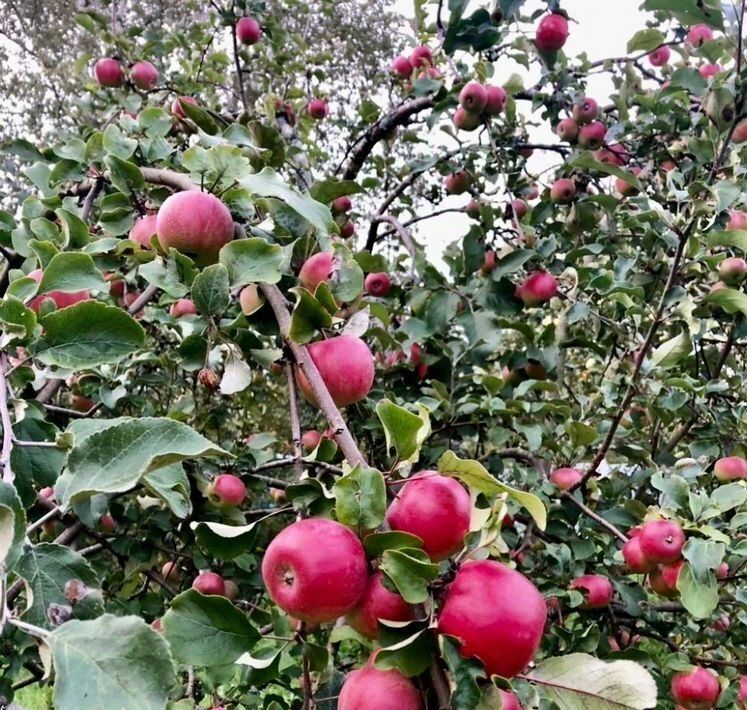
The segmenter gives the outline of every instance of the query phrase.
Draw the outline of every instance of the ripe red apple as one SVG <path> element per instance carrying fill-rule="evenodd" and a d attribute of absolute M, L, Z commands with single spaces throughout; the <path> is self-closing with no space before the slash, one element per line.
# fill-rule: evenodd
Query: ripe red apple
<path fill-rule="evenodd" d="M 219 574 L 212 572 L 202 572 L 195 577 L 192 584 L 192 588 L 204 595 L 210 595 L 225 596 L 225 583 L 223 578 Z"/>
<path fill-rule="evenodd" d="M 256 284 L 249 284 L 243 288 L 239 295 L 239 302 L 242 313 L 246 316 L 250 316 L 262 307 L 263 302 L 259 294 L 258 287 Z"/>
<path fill-rule="evenodd" d="M 730 217 L 725 229 L 728 230 L 747 230 L 747 212 L 736 210 L 729 210 Z"/>
<path fill-rule="evenodd" d="M 489 249 L 485 251 L 485 256 L 483 264 L 481 268 L 481 272 L 485 275 L 489 274 L 495 268 L 496 264 L 496 255 L 494 250 Z"/>
<path fill-rule="evenodd" d="M 161 576 L 168 582 L 177 585 L 181 582 L 182 577 L 180 568 L 177 561 L 168 561 L 162 565 L 161 572 Z"/>
<path fill-rule="evenodd" d="M 468 171 L 463 170 L 446 176 L 444 183 L 445 190 L 449 195 L 462 194 L 469 189 L 471 182 L 471 176 Z"/>
<path fill-rule="evenodd" d="M 257 43 L 261 36 L 261 29 L 259 24 L 254 18 L 248 17 L 242 17 L 236 25 L 236 36 L 239 42 L 246 45 L 252 45 Z"/>
<path fill-rule="evenodd" d="M 333 252 L 320 252 L 313 255 L 306 260 L 299 271 L 299 279 L 302 286 L 313 293 L 320 283 L 330 281 L 339 268 L 340 264 Z"/>
<path fill-rule="evenodd" d="M 54 291 L 44 294 L 35 297 L 28 305 L 33 311 L 38 312 L 44 299 L 50 299 L 54 302 L 57 309 L 65 308 L 89 299 L 90 295 L 88 290 L 69 293 L 60 291 Z M 34 280 L 37 284 L 41 283 L 43 273 L 41 269 L 35 269 L 28 274 L 28 277 Z"/>
<path fill-rule="evenodd" d="M 510 205 L 511 209 L 511 213 L 516 216 L 516 218 L 520 220 L 527 214 L 528 210 L 528 206 L 526 202 L 522 199 L 516 198 L 511 201 Z"/>
<path fill-rule="evenodd" d="M 310 452 L 316 449 L 320 442 L 322 437 L 319 431 L 315 430 L 308 430 L 303 433 L 301 440 L 302 445 L 306 452 Z"/>
<path fill-rule="evenodd" d="M 739 122 L 736 127 L 733 134 L 732 140 L 734 144 L 741 144 L 747 141 L 747 119 L 746 119 Z"/>
<path fill-rule="evenodd" d="M 729 576 L 730 572 L 728 562 L 721 562 L 716 570 L 715 575 L 717 579 L 723 579 Z"/>
<path fill-rule="evenodd" d="M 367 564 L 364 549 L 358 538 L 346 527 L 334 521 L 321 518 L 308 518 L 294 523 L 280 532 L 268 546 L 262 564 L 262 575 L 270 597 L 287 613 L 303 621 L 325 623 L 333 621 L 351 610 L 364 593 L 367 577 Z"/>
<path fill-rule="evenodd" d="M 739 257 L 728 257 L 719 264 L 719 278 L 728 285 L 735 285 L 743 281 L 747 273 L 747 261 Z"/>
<path fill-rule="evenodd" d="M 682 550 L 685 543 L 685 536 L 679 524 L 674 521 L 664 520 L 654 520 L 644 525 L 638 538 L 640 543 L 642 553 L 651 561 L 660 564 L 670 564 L 680 559 Z"/>
<path fill-rule="evenodd" d="M 704 24 L 699 24 L 692 27 L 688 32 L 686 36 L 686 44 L 696 48 L 702 46 L 705 42 L 713 40 L 713 33 L 710 27 Z"/>
<path fill-rule="evenodd" d="M 556 127 L 556 133 L 561 139 L 571 143 L 575 142 L 577 140 L 579 132 L 579 124 L 572 118 L 565 118 L 558 123 Z"/>
<path fill-rule="evenodd" d="M 708 79 L 714 76 L 724 70 L 719 64 L 709 63 L 705 63 L 699 67 L 699 72 L 703 78 Z"/>
<path fill-rule="evenodd" d="M 332 201 L 331 208 L 334 214 L 339 214 L 346 213 L 350 210 L 352 206 L 352 202 L 349 196 L 345 195 L 337 198 Z"/>
<path fill-rule="evenodd" d="M 316 98 L 309 101 L 307 109 L 309 115 L 316 120 L 321 120 L 327 117 L 329 113 L 329 108 L 326 100 L 324 99 Z"/>
<path fill-rule="evenodd" d="M 621 178 L 616 178 L 615 183 L 615 187 L 619 194 L 624 197 L 632 195 L 638 192 L 637 188 Z M 631 169 L 631 174 L 637 175 L 641 172 L 641 168 L 635 167 Z"/>
<path fill-rule="evenodd" d="M 378 620 L 382 619 L 390 621 L 404 622 L 414 619 L 414 609 L 398 594 L 389 590 L 383 585 L 381 572 L 376 572 L 368 578 L 364 593 L 354 608 L 346 616 L 349 625 L 359 633 L 371 639 L 378 638 Z"/>
<path fill-rule="evenodd" d="M 576 468 L 562 467 L 554 470 L 550 475 L 549 480 L 561 490 L 568 490 L 578 484 L 583 479 L 583 473 Z"/>
<path fill-rule="evenodd" d="M 716 704 L 721 691 L 719 680 L 717 675 L 702 667 L 694 666 L 690 671 L 679 673 L 674 675 L 671 682 L 671 692 L 675 701 L 688 710 L 708 710 Z"/>
<path fill-rule="evenodd" d="M 197 100 L 189 96 L 182 96 L 174 99 L 171 105 L 171 113 L 181 119 L 185 119 L 186 115 L 182 107 L 183 104 L 199 105 L 198 104 Z"/>
<path fill-rule="evenodd" d="M 523 710 L 515 693 L 501 689 L 497 689 L 499 695 L 501 700 L 501 710 Z"/>
<path fill-rule="evenodd" d="M 661 596 L 672 598 L 678 596 L 677 581 L 684 562 L 680 560 L 675 563 L 661 566 L 649 574 L 648 581 L 652 589 Z"/>
<path fill-rule="evenodd" d="M 525 305 L 531 306 L 535 306 L 547 301 L 557 295 L 557 282 L 554 276 L 548 272 L 544 271 L 536 271 L 529 275 L 520 285 L 516 287 L 515 295 L 523 301 Z"/>
<path fill-rule="evenodd" d="M 739 684 L 739 689 L 738 693 L 737 698 L 739 705 L 740 710 L 744 710 L 747 709 L 747 675 L 741 677 Z"/>
<path fill-rule="evenodd" d="M 347 676 L 341 689 L 337 704 L 338 710 L 373 710 L 389 708 L 400 710 L 422 710 L 423 706 L 421 697 L 414 683 L 397 670 L 379 670 L 374 665 L 374 656 L 372 656 L 363 668 L 350 672 Z"/>
<path fill-rule="evenodd" d="M 596 119 L 599 111 L 598 104 L 594 99 L 587 97 L 581 97 L 575 101 L 572 110 L 572 115 L 575 121 L 579 124 L 585 124 L 590 123 Z"/>
<path fill-rule="evenodd" d="M 391 67 L 392 72 L 403 78 L 409 78 L 411 75 L 413 70 L 413 66 L 408 58 L 402 55 L 398 55 L 392 62 Z"/>
<path fill-rule="evenodd" d="M 553 13 L 543 17 L 536 30 L 535 43 L 539 51 L 544 54 L 548 54 L 560 50 L 565 44 L 569 34 L 568 21 L 564 16 L 558 13 Z"/>
<path fill-rule="evenodd" d="M 209 193 L 197 191 L 184 191 L 172 195 L 165 200 L 157 214 L 156 228 L 158 240 L 162 248 L 168 251 L 172 247 L 194 259 L 199 265 L 215 262 L 222 247 L 233 239 L 234 226 L 230 211 L 223 202 Z"/>
<path fill-rule="evenodd" d="M 456 110 L 453 117 L 453 123 L 457 129 L 467 131 L 472 131 L 478 128 L 482 123 L 481 117 L 479 113 L 472 113 L 460 106 Z"/>
<path fill-rule="evenodd" d="M 135 63 L 130 70 L 130 77 L 135 86 L 146 91 L 151 90 L 157 85 L 159 74 L 155 66 L 149 61 L 142 60 Z"/>
<path fill-rule="evenodd" d="M 583 149 L 596 150 L 602 146 L 606 132 L 606 127 L 601 121 L 595 121 L 581 127 L 578 136 L 578 143 Z"/>
<path fill-rule="evenodd" d="M 648 59 L 651 65 L 656 67 L 660 67 L 668 63 L 671 53 L 669 45 L 663 45 L 651 51 L 648 55 Z"/>
<path fill-rule="evenodd" d="M 414 68 L 426 68 L 434 63 L 430 48 L 424 45 L 422 45 L 415 48 L 411 53 L 409 60 L 411 64 Z"/>
<path fill-rule="evenodd" d="M 95 405 L 95 402 L 90 398 L 79 395 L 71 395 L 71 408 L 76 411 L 81 413 L 90 411 Z"/>
<path fill-rule="evenodd" d="M 710 625 L 710 628 L 718 632 L 724 633 L 728 631 L 732 624 L 731 619 L 729 615 L 725 613 L 721 613 L 717 619 Z"/>
<path fill-rule="evenodd" d="M 465 213 L 471 217 L 477 219 L 480 215 L 481 204 L 479 200 L 473 199 L 465 206 Z"/>
<path fill-rule="evenodd" d="M 593 152 L 593 156 L 599 163 L 621 166 L 625 163 L 624 154 L 619 149 L 615 149 L 611 146 L 607 146 L 599 149 Z"/>
<path fill-rule="evenodd" d="M 503 87 L 499 86 L 486 86 L 487 100 L 484 111 L 490 115 L 496 115 L 501 113 L 505 106 L 507 99 L 507 93 Z"/>
<path fill-rule="evenodd" d="M 469 530 L 471 511 L 470 496 L 466 490 L 456 479 L 440 475 L 437 471 L 425 470 L 409 478 L 387 510 L 386 519 L 392 530 L 402 531 L 415 535 L 423 540 L 423 549 L 435 561 L 443 560 L 462 548 L 463 541 Z"/>
<path fill-rule="evenodd" d="M 206 489 L 206 493 L 212 501 L 222 507 L 236 507 L 241 505 L 245 499 L 247 491 L 244 483 L 238 476 L 231 474 L 220 474 L 215 479 Z"/>
<path fill-rule="evenodd" d="M 105 272 L 104 277 L 110 286 L 109 291 L 110 295 L 114 298 L 120 298 L 124 295 L 125 289 L 125 282 L 116 272 Z"/>
<path fill-rule="evenodd" d="M 640 574 L 652 572 L 656 568 L 656 564 L 647 558 L 643 553 L 640 546 L 640 541 L 638 537 L 632 537 L 623 545 L 622 554 L 628 568 L 632 573 Z"/>
<path fill-rule="evenodd" d="M 366 293 L 376 297 L 384 297 L 388 294 L 391 287 L 391 281 L 389 275 L 383 272 L 378 273 L 371 273 L 366 276 L 364 284 Z"/>
<path fill-rule="evenodd" d="M 466 84 L 462 89 L 459 95 L 459 103 L 465 110 L 474 113 L 480 113 L 485 109 L 488 98 L 487 90 L 482 84 L 473 81 Z"/>
<path fill-rule="evenodd" d="M 747 479 L 747 460 L 739 456 L 732 456 L 718 459 L 714 466 L 714 474 L 719 481 L 729 481 L 743 479 Z"/>
<path fill-rule="evenodd" d="M 157 217 L 154 213 L 140 218 L 135 222 L 129 233 L 128 238 L 132 241 L 140 245 L 145 248 L 151 248 L 151 237 L 156 234 L 156 227 Z"/>
<path fill-rule="evenodd" d="M 50 501 L 55 501 L 55 494 L 54 487 L 49 486 L 42 488 L 39 492 L 39 496 L 44 499 Z"/>
<path fill-rule="evenodd" d="M 99 527 L 103 532 L 111 534 L 115 531 L 116 527 L 116 522 L 111 514 L 105 514 L 100 517 L 99 522 Z"/>
<path fill-rule="evenodd" d="M 101 86 L 108 87 L 118 87 L 122 85 L 124 78 L 124 74 L 119 61 L 113 58 L 101 58 L 96 63 L 94 67 L 94 75 L 97 81 Z"/>
<path fill-rule="evenodd" d="M 364 341 L 357 337 L 349 335 L 341 335 L 313 343 L 308 346 L 309 353 L 317 367 L 332 398 L 337 406 L 346 406 L 360 401 L 365 398 L 371 389 L 374 378 L 374 361 L 370 350 Z M 299 368 L 296 374 L 299 388 L 309 402 L 315 403 L 315 398 L 306 376 Z"/>
<path fill-rule="evenodd" d="M 552 202 L 556 204 L 568 204 L 573 201 L 576 195 L 576 188 L 573 180 L 566 178 L 561 178 L 556 180 L 551 187 L 550 196 Z"/>
<path fill-rule="evenodd" d="M 542 638 L 547 612 L 545 601 L 535 586 L 520 573 L 492 560 L 466 562 L 460 567 L 452 584 L 448 587 L 438 620 L 439 632 L 457 637 L 461 642 L 460 653 L 467 658 L 476 657 L 483 662 L 488 673 L 510 678 L 521 672 L 533 658 Z"/>
<path fill-rule="evenodd" d="M 356 230 L 355 225 L 351 220 L 347 220 L 341 227 L 340 230 L 341 238 L 346 239 L 351 238 L 355 233 Z"/>
<path fill-rule="evenodd" d="M 611 602 L 614 592 L 612 585 L 608 578 L 602 575 L 595 574 L 591 575 L 584 575 L 571 581 L 571 589 L 583 590 L 585 599 L 584 603 L 582 607 L 588 609 L 595 609 L 607 607 Z"/>
<path fill-rule="evenodd" d="M 170 315 L 175 318 L 180 318 L 187 315 L 197 315 L 197 308 L 191 299 L 182 298 L 173 303 L 170 308 Z"/>

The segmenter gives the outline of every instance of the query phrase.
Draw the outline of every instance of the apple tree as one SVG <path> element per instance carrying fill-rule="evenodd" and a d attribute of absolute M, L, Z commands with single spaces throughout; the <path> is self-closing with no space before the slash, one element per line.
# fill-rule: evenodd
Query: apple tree
<path fill-rule="evenodd" d="M 414 40 L 388 3 L 220 1 L 158 8 L 151 2 L 84 4 L 60 25 L 60 38 L 76 38 L 48 69 L 65 77 L 53 111 L 6 130 L 3 210 L 0 214 L 0 694 L 4 701 L 80 709 L 299 708 L 306 710 L 729 708 L 747 706 L 747 411 L 744 405 L 747 221 L 742 145 L 747 141 L 744 0 L 648 0 L 625 56 L 594 60 L 567 52 L 568 36 L 590 29 L 556 0 L 415 1 Z M 19 13 L 5 36 L 27 51 L 24 34 L 36 20 Z M 607 77 L 610 95 L 593 95 L 599 74 Z M 443 224 L 464 228 L 442 239 Z"/>

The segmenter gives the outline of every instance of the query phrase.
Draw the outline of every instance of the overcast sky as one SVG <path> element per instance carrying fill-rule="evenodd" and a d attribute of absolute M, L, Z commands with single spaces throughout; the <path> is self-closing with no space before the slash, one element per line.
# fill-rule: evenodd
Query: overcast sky
<path fill-rule="evenodd" d="M 648 14 L 638 10 L 642 0 L 563 0 L 562 6 L 573 20 L 565 50 L 573 56 L 585 52 L 593 60 L 626 55 L 626 42 L 638 30 L 644 27 Z M 416 236 L 420 242 L 425 244 L 430 259 L 437 262 L 445 246 L 468 232 L 470 220 L 460 213 L 448 213 L 442 216 L 422 222 Z M 613 90 L 606 73 L 591 77 L 589 94 L 602 102 Z M 500 83 L 502 73 L 507 78 L 514 71 L 525 77 L 525 85 L 531 85 L 540 74 L 536 69 L 529 75 L 524 67 L 508 64 L 499 66 L 495 82 Z M 533 156 L 529 162 L 529 167 L 535 174 L 547 166 L 552 158 L 547 153 Z M 460 207 L 469 200 L 465 195 L 445 198 L 441 207 Z M 413 16 L 413 0 L 395 0 L 395 4 L 402 13 L 409 17 Z M 557 141 L 548 128 L 531 137 L 537 142 Z M 527 7 L 531 9 L 546 7 L 546 2 L 531 0 Z M 484 1 L 471 3 L 468 12 L 477 7 L 486 5 Z"/>

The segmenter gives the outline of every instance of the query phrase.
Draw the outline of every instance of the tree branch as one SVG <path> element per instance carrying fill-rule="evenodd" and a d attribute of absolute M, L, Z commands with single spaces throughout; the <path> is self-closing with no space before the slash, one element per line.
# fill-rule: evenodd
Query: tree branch
<path fill-rule="evenodd" d="M 7 356 L 4 352 L 0 354 L 0 419 L 3 431 L 2 448 L 0 452 L 0 468 L 2 468 L 2 479 L 4 483 L 12 484 L 14 480 L 14 476 L 11 466 L 11 458 L 13 443 L 13 432 L 9 409 L 8 398 L 9 394 L 6 377 L 8 361 Z"/>

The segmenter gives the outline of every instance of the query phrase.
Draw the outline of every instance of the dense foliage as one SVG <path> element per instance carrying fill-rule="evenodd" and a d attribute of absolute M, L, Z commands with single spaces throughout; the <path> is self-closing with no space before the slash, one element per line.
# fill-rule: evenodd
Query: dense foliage
<path fill-rule="evenodd" d="M 467 0 L 415 1 L 417 44 L 386 2 L 82 3 L 54 28 L 57 44 L 41 37 L 46 22 L 36 3 L 18 4 L 0 26 L 22 54 L 1 56 L 18 77 L 18 103 L 6 102 L 4 207 L 0 214 L 0 696 L 22 702 L 49 687 L 58 708 L 305 708 L 600 708 L 743 708 L 747 702 L 747 411 L 745 407 L 747 220 L 742 146 L 747 140 L 744 0 L 644 0 L 647 24 L 628 41 L 628 56 L 595 62 L 563 52 L 568 33 L 584 32 L 584 17 L 569 23 L 561 3 L 513 0 L 468 9 Z M 453 209 L 468 214 L 471 226 L 431 262 L 421 241 Z M 586 96 L 588 78 L 602 71 L 612 79 L 612 96 Z M 35 90 L 23 93 L 22 53 L 37 54 Z M 533 84 L 502 70 L 511 63 L 541 77 Z M 551 143 L 534 139 L 543 125 L 555 131 Z"/>

